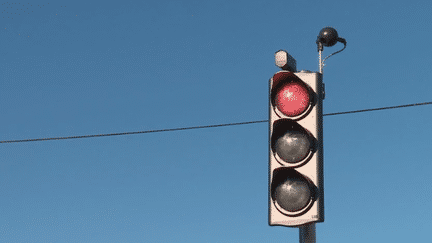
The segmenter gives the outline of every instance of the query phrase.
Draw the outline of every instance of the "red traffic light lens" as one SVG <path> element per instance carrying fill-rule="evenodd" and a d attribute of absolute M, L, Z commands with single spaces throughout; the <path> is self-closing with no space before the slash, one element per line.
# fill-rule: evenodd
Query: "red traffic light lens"
<path fill-rule="evenodd" d="M 286 84 L 280 88 L 277 92 L 275 99 L 275 104 L 278 110 L 282 112 L 285 115 L 289 117 L 295 117 L 305 112 L 309 105 L 310 99 L 309 93 L 307 88 L 303 85 L 297 82 L 292 82 Z"/>

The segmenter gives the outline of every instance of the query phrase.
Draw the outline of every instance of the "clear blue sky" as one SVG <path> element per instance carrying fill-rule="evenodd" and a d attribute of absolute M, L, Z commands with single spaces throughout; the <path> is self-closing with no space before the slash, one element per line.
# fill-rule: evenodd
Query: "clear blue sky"
<path fill-rule="evenodd" d="M 264 120 L 268 120 L 268 81 L 278 69 L 274 63 L 274 52 L 283 48 L 296 58 L 298 69 L 318 71 L 318 54 L 315 40 L 322 27 L 333 26 L 347 42 L 347 49 L 327 60 L 324 75 L 326 94 L 324 113 L 338 112 L 432 101 L 431 62 L 432 1 L 164 1 L 60 1 L 46 2 L 29 0 L 24 3 L 3 3 L 0 15 L 0 141 L 10 140 L 115 133 Z M 0 143 L 0 242 L 298 242 L 298 228 L 268 226 L 268 122 L 248 125 L 107 137 L 13 143 Z M 430 242 L 432 185 L 431 169 L 432 105 L 413 107 L 324 117 L 325 222 L 317 224 L 317 242 Z M 344 46 L 339 43 L 323 50 L 326 57 Z"/>

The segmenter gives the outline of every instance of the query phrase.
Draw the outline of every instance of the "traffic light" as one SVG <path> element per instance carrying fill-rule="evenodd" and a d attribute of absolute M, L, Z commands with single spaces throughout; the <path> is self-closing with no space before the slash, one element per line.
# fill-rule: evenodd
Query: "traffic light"
<path fill-rule="evenodd" d="M 282 226 L 297 227 L 312 223 L 324 221 L 323 157 L 322 108 L 322 101 L 324 97 L 324 90 L 321 73 L 307 71 L 295 72 L 295 62 L 289 54 L 279 51 L 276 56 L 276 64 L 285 70 L 279 71 L 270 79 L 269 126 L 269 225 L 273 226 L 278 225 Z"/>

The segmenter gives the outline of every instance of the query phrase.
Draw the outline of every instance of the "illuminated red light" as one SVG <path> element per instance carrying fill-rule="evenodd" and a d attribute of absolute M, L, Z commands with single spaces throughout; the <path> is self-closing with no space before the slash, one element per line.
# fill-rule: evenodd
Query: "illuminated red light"
<path fill-rule="evenodd" d="M 292 82 L 286 84 L 278 90 L 275 99 L 275 104 L 278 110 L 282 112 L 285 115 L 289 117 L 294 117 L 299 115 L 306 111 L 309 105 L 310 99 L 309 94 L 307 88 L 300 84 L 296 82 Z"/>

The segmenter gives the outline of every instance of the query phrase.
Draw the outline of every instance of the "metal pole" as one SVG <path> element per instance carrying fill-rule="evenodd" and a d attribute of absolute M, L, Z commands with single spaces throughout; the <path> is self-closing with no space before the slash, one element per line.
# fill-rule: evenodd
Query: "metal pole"
<path fill-rule="evenodd" d="M 316 232 L 315 223 L 314 223 L 303 226 L 300 226 L 299 231 L 299 242 L 302 243 L 316 243 Z"/>
<path fill-rule="evenodd" d="M 322 56 L 322 52 L 323 48 L 321 43 L 319 43 L 320 47 L 319 45 L 319 51 L 318 49 L 319 53 L 319 71 L 322 75 L 323 73 L 323 69 Z"/>

